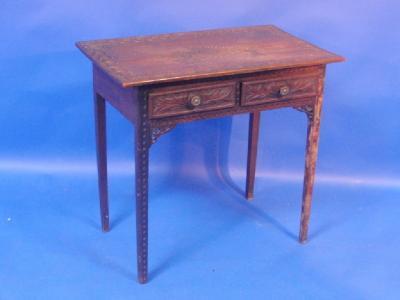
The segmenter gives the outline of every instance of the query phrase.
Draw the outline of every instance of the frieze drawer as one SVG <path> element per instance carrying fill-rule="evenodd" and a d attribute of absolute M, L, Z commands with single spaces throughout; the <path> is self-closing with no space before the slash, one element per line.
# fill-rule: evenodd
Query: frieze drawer
<path fill-rule="evenodd" d="M 231 81 L 218 83 L 195 85 L 179 87 L 167 88 L 150 91 L 148 99 L 149 103 L 149 112 L 150 118 L 158 118 L 188 114 L 192 113 L 227 108 L 235 106 L 236 92 L 236 82 Z"/>
<path fill-rule="evenodd" d="M 269 78 L 244 81 L 242 84 L 242 88 L 241 105 L 254 105 L 271 102 L 280 101 L 284 101 L 299 98 L 303 98 L 317 95 L 318 79 L 317 75 L 312 77 Z"/>

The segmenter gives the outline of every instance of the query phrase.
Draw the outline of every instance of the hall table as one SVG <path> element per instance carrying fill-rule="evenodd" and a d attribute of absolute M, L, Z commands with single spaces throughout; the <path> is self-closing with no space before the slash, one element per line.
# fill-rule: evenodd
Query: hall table
<path fill-rule="evenodd" d="M 135 125 L 136 226 L 138 279 L 141 284 L 148 280 L 148 176 L 149 150 L 159 137 L 172 129 L 179 123 L 238 114 L 249 113 L 249 132 L 247 162 L 247 174 L 245 194 L 249 200 L 253 197 L 260 115 L 260 111 L 291 107 L 306 113 L 308 123 L 302 207 L 299 240 L 305 242 L 307 237 L 318 145 L 324 79 L 326 64 L 343 61 L 343 57 L 331 53 L 293 36 L 274 26 L 257 26 L 177 33 L 76 42 L 77 47 L 92 61 L 99 192 L 102 228 L 104 232 L 109 230 L 107 173 L 105 99 Z"/>

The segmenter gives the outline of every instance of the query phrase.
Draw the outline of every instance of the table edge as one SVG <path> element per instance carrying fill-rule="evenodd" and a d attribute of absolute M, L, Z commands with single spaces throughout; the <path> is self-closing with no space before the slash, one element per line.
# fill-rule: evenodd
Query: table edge
<path fill-rule="evenodd" d="M 254 25 L 252 26 L 243 26 L 246 27 L 272 27 L 277 30 L 294 38 L 321 50 L 327 54 L 331 55 L 331 57 L 323 58 L 307 63 L 307 62 L 292 64 L 285 64 L 270 66 L 262 66 L 258 67 L 242 68 L 205 73 L 201 73 L 171 77 L 159 78 L 144 80 L 139 80 L 127 81 L 113 73 L 100 63 L 93 59 L 93 57 L 87 52 L 83 46 L 88 42 L 92 42 L 108 40 L 117 40 L 121 38 L 104 39 L 100 39 L 85 41 L 79 41 L 74 44 L 90 61 L 104 72 L 117 83 L 124 88 L 138 87 L 155 84 L 170 83 L 200 79 L 213 78 L 224 76 L 243 75 L 254 73 L 276 70 L 283 69 L 321 65 L 326 65 L 332 63 L 336 63 L 346 61 L 345 57 L 336 54 L 313 44 L 303 39 L 289 33 L 274 25 Z M 138 36 L 144 38 L 153 36 L 157 36 L 186 33 L 193 33 L 206 31 L 230 29 L 242 28 L 244 27 L 227 27 L 229 28 L 208 29 L 204 30 L 168 33 L 148 35 Z"/>

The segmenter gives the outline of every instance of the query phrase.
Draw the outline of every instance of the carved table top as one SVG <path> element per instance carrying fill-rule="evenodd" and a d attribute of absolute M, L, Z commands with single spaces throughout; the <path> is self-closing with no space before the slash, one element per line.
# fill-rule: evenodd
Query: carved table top
<path fill-rule="evenodd" d="M 77 46 L 91 59 L 93 63 L 108 74 L 123 87 L 130 87 L 156 83 L 215 77 L 294 67 L 317 65 L 343 61 L 342 57 L 322 49 L 289 34 L 274 26 L 268 25 L 202 31 L 122 38 L 78 42 Z"/>

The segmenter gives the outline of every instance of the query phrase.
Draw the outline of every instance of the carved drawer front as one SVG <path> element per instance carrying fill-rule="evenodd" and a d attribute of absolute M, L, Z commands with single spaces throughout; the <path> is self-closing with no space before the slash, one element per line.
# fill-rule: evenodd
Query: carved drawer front
<path fill-rule="evenodd" d="M 150 91 L 148 99 L 149 101 L 149 112 L 150 118 L 157 118 L 187 114 L 196 112 L 227 108 L 235 106 L 236 90 L 236 83 L 232 81 L 228 82 L 210 84 L 190 85 L 186 86 L 167 88 Z"/>
<path fill-rule="evenodd" d="M 301 77 L 279 78 L 275 77 L 262 79 L 243 81 L 242 88 L 241 105 L 249 105 L 260 104 L 270 102 L 291 100 L 292 99 L 314 96 L 317 94 L 318 78 L 317 76 L 313 77 Z"/>

